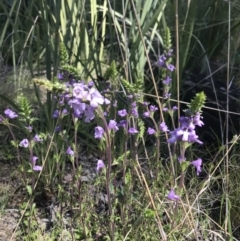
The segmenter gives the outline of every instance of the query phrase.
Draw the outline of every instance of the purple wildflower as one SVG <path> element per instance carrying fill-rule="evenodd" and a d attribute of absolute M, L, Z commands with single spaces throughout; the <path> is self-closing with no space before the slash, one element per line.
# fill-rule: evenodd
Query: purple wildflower
<path fill-rule="evenodd" d="M 168 110 L 167 106 L 166 108 L 165 106 L 163 109 L 164 112 L 167 112 Z"/>
<path fill-rule="evenodd" d="M 104 97 L 104 102 L 107 106 L 108 105 L 111 103 L 109 99 L 105 98 Z"/>
<path fill-rule="evenodd" d="M 172 56 L 173 50 L 174 49 L 169 49 L 167 53 L 167 56 L 170 57 Z"/>
<path fill-rule="evenodd" d="M 108 126 L 108 127 L 111 131 L 112 128 L 114 131 L 115 132 L 119 130 L 118 125 L 117 127 L 117 122 L 114 120 L 110 120 Z"/>
<path fill-rule="evenodd" d="M 170 131 L 169 130 L 165 122 L 162 122 L 160 125 L 160 130 L 164 132 Z"/>
<path fill-rule="evenodd" d="M 90 101 L 91 98 L 89 94 L 89 89 L 82 83 L 77 83 L 73 84 L 73 97 L 84 101 L 86 100 Z"/>
<path fill-rule="evenodd" d="M 148 111 L 143 113 L 143 117 L 147 117 L 146 118 L 150 117 L 150 112 Z"/>
<path fill-rule="evenodd" d="M 58 80 L 63 80 L 64 78 L 63 74 L 62 73 L 58 73 L 57 76 Z"/>
<path fill-rule="evenodd" d="M 134 128 L 132 126 L 130 129 L 129 127 L 128 133 L 131 134 L 135 134 L 139 132 Z"/>
<path fill-rule="evenodd" d="M 155 129 L 154 129 L 150 127 L 149 127 L 147 131 L 148 134 L 151 135 L 155 134 L 156 133 Z"/>
<path fill-rule="evenodd" d="M 133 116 L 137 118 L 139 115 L 138 116 L 138 111 L 137 107 L 133 107 L 135 108 L 132 108 L 131 113 Z"/>
<path fill-rule="evenodd" d="M 196 167 L 197 171 L 197 174 L 198 176 L 201 171 L 202 160 L 203 159 L 199 158 L 196 160 L 191 162 L 192 165 Z"/>
<path fill-rule="evenodd" d="M 33 170 L 36 171 L 41 171 L 42 170 L 42 166 L 36 165 L 36 160 L 37 162 L 38 158 L 37 156 L 33 156 L 32 158 L 32 162 Z"/>
<path fill-rule="evenodd" d="M 131 106 L 133 107 L 137 107 L 137 104 L 135 100 L 134 102 L 132 102 Z"/>
<path fill-rule="evenodd" d="M 186 160 L 187 159 L 183 156 L 180 156 L 179 155 L 178 160 L 180 163 Z"/>
<path fill-rule="evenodd" d="M 72 109 L 73 107 L 74 113 L 74 115 L 79 118 L 82 117 L 83 114 L 85 110 L 87 105 L 85 104 L 87 103 L 82 103 L 81 101 L 77 99 L 72 99 L 74 100 L 71 100 L 67 103 L 69 104 Z"/>
<path fill-rule="evenodd" d="M 113 104 L 113 107 L 117 107 L 117 100 L 115 100 Z"/>
<path fill-rule="evenodd" d="M 73 156 L 74 155 L 74 151 L 72 150 L 70 146 L 69 146 L 66 152 L 66 154 Z"/>
<path fill-rule="evenodd" d="M 92 106 L 88 105 L 86 105 L 86 109 L 84 111 L 85 118 L 85 122 L 89 123 L 89 122 L 95 118 L 94 110 L 95 110 Z"/>
<path fill-rule="evenodd" d="M 21 147 L 27 148 L 29 144 L 28 139 L 23 139 L 19 144 L 20 148 Z"/>
<path fill-rule="evenodd" d="M 32 128 L 33 130 L 32 126 L 27 126 L 29 127 L 26 127 L 29 132 L 32 132 Z"/>
<path fill-rule="evenodd" d="M 96 167 L 97 172 L 106 167 L 105 166 L 105 165 L 102 160 L 98 160 L 97 165 L 97 169 Z"/>
<path fill-rule="evenodd" d="M 63 115 L 67 115 L 68 114 L 68 110 L 64 108 L 62 112 Z"/>
<path fill-rule="evenodd" d="M 150 105 L 149 110 L 151 111 L 149 112 L 154 112 L 158 110 L 158 108 L 154 105 Z"/>
<path fill-rule="evenodd" d="M 58 118 L 59 116 L 59 111 L 57 110 L 56 109 L 53 113 L 52 118 Z"/>
<path fill-rule="evenodd" d="M 99 103 L 101 105 L 105 102 L 106 104 L 110 103 L 108 102 L 109 100 L 105 98 L 101 95 L 99 91 L 93 88 L 91 88 L 89 92 L 91 100 L 90 98 L 90 106 L 94 107 L 94 108 L 98 107 Z"/>
<path fill-rule="evenodd" d="M 162 81 L 164 85 L 169 85 L 171 83 L 172 79 L 168 76 L 167 75 L 166 79 L 165 79 Z"/>
<path fill-rule="evenodd" d="M 205 124 L 201 121 L 201 119 L 203 117 L 201 117 L 199 112 L 197 112 L 193 118 L 193 124 L 201 127 L 203 125 Z"/>
<path fill-rule="evenodd" d="M 119 116 L 123 117 L 127 115 L 127 113 L 126 109 L 122 109 L 124 110 L 119 110 L 118 113 Z"/>
<path fill-rule="evenodd" d="M 149 102 L 144 102 L 142 103 L 144 106 L 148 106 Z"/>
<path fill-rule="evenodd" d="M 121 127 L 125 128 L 127 125 L 127 121 L 125 120 L 120 120 L 118 126 Z"/>
<path fill-rule="evenodd" d="M 90 88 L 94 86 L 94 82 L 92 80 L 88 82 L 88 87 Z"/>
<path fill-rule="evenodd" d="M 174 65 L 170 64 L 167 64 L 167 69 L 172 72 L 175 70 L 175 69 Z"/>
<path fill-rule="evenodd" d="M 178 107 L 177 106 L 173 106 L 172 109 L 172 110 L 176 111 L 174 110 L 178 110 Z"/>
<path fill-rule="evenodd" d="M 157 63 L 158 66 L 161 67 L 165 68 L 166 66 L 166 61 L 167 59 L 165 55 L 161 55 L 158 60 Z"/>
<path fill-rule="evenodd" d="M 55 129 L 55 132 L 59 133 L 61 131 L 61 127 L 59 126 L 58 125 Z"/>
<path fill-rule="evenodd" d="M 177 195 L 176 195 L 173 189 L 171 189 L 167 197 L 169 197 L 167 198 L 173 201 L 179 200 L 181 198 Z"/>
<path fill-rule="evenodd" d="M 95 128 L 95 132 L 94 137 L 97 139 L 101 139 L 102 138 L 104 133 L 104 129 L 102 127 L 98 126 L 96 127 Z"/>
<path fill-rule="evenodd" d="M 40 137 L 40 136 L 36 134 L 33 139 L 35 142 L 42 142 L 43 141 Z"/>
<path fill-rule="evenodd" d="M 42 170 L 42 166 L 36 165 L 33 167 L 34 172 L 35 171 L 41 171 Z"/>
<path fill-rule="evenodd" d="M 164 99 L 167 99 L 171 97 L 171 93 L 165 93 L 164 95 Z"/>
<path fill-rule="evenodd" d="M 19 116 L 16 114 L 16 113 L 9 109 L 6 109 L 4 112 L 4 113 L 8 118 L 13 119 Z"/>

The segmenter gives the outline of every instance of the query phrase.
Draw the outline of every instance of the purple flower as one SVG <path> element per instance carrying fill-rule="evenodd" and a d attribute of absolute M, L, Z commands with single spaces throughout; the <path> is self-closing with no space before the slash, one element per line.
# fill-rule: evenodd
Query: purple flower
<path fill-rule="evenodd" d="M 27 128 L 29 132 L 32 132 L 32 128 L 33 130 L 32 126 L 27 126 L 29 127 L 25 127 Z"/>
<path fill-rule="evenodd" d="M 96 167 L 97 172 L 102 169 L 105 168 L 105 165 L 102 160 L 98 160 L 97 165 L 97 169 Z"/>
<path fill-rule="evenodd" d="M 4 113 L 8 118 L 13 119 L 19 116 L 16 114 L 16 113 L 9 109 L 6 109 L 4 112 Z"/>
<path fill-rule="evenodd" d="M 63 115 L 67 115 L 68 114 L 68 110 L 64 108 L 62 112 Z"/>
<path fill-rule="evenodd" d="M 115 100 L 113 104 L 113 107 L 117 107 L 117 100 Z"/>
<path fill-rule="evenodd" d="M 42 170 L 42 166 L 36 165 L 33 167 L 34 172 L 35 171 L 41 171 Z"/>
<path fill-rule="evenodd" d="M 88 87 L 90 88 L 94 86 L 94 82 L 92 80 L 88 82 Z"/>
<path fill-rule="evenodd" d="M 165 55 L 161 55 L 158 60 L 157 63 L 158 66 L 160 67 L 164 67 L 165 68 L 166 67 L 166 63 L 167 57 L 166 59 Z"/>
<path fill-rule="evenodd" d="M 135 134 L 139 132 L 134 128 L 132 126 L 130 129 L 129 127 L 128 133 L 131 134 Z"/>
<path fill-rule="evenodd" d="M 148 111 L 143 113 L 143 117 L 147 117 L 146 118 L 150 117 L 150 112 Z"/>
<path fill-rule="evenodd" d="M 172 56 L 173 50 L 174 49 L 169 49 L 167 53 L 167 56 L 170 57 Z"/>
<path fill-rule="evenodd" d="M 110 103 L 110 101 L 102 96 L 99 91 L 93 88 L 91 88 L 89 92 L 91 100 L 90 98 L 90 106 L 94 107 L 94 108 L 98 107 L 99 103 L 101 105 L 105 102 L 106 104 Z"/>
<path fill-rule="evenodd" d="M 96 127 L 95 128 L 95 132 L 94 137 L 97 139 L 101 139 L 102 138 L 104 133 L 104 129 L 102 127 L 98 126 Z"/>
<path fill-rule="evenodd" d="M 125 120 L 120 120 L 118 126 L 121 127 L 125 128 L 127 125 L 127 121 Z"/>
<path fill-rule="evenodd" d="M 33 139 L 35 142 L 42 142 L 43 141 L 40 137 L 40 136 L 36 134 Z"/>
<path fill-rule="evenodd" d="M 168 139 L 168 143 L 174 143 L 178 140 L 177 131 L 175 130 L 170 132 L 171 137 Z"/>
<path fill-rule="evenodd" d="M 170 191 L 167 197 L 169 197 L 167 198 L 173 201 L 179 200 L 181 198 L 179 196 L 175 194 L 174 190 L 173 189 L 171 190 Z"/>
<path fill-rule="evenodd" d="M 135 100 L 134 102 L 132 102 L 131 106 L 133 107 L 137 107 L 137 104 Z"/>
<path fill-rule="evenodd" d="M 197 171 L 197 174 L 198 176 L 201 171 L 202 160 L 203 159 L 199 158 L 196 160 L 191 162 L 192 165 L 196 167 Z"/>
<path fill-rule="evenodd" d="M 131 113 L 133 116 L 137 118 L 139 116 L 138 113 L 137 107 L 133 107 L 135 108 L 132 108 Z"/>
<path fill-rule="evenodd" d="M 37 162 L 38 158 L 37 156 L 33 156 L 32 158 L 32 162 L 33 170 L 36 171 L 41 171 L 42 170 L 42 166 L 36 165 L 36 160 Z"/>
<path fill-rule="evenodd" d="M 20 148 L 21 147 L 27 148 L 29 144 L 28 139 L 23 139 L 19 144 Z"/>
<path fill-rule="evenodd" d="M 114 120 L 110 120 L 108 126 L 108 127 L 111 131 L 112 128 L 114 131 L 115 132 L 119 130 L 118 125 L 117 127 L 117 122 Z"/>
<path fill-rule="evenodd" d="M 156 133 L 155 129 L 154 129 L 150 127 L 149 127 L 147 131 L 149 135 L 152 135 Z"/>
<path fill-rule="evenodd" d="M 55 133 L 56 131 L 57 133 L 61 131 L 61 127 L 59 126 L 58 125 L 55 129 Z"/>
<path fill-rule="evenodd" d="M 72 150 L 70 146 L 69 146 L 66 152 L 66 154 L 73 156 L 74 155 L 74 151 Z"/>
<path fill-rule="evenodd" d="M 165 93 L 164 95 L 164 99 L 167 99 L 171 97 L 171 93 Z"/>
<path fill-rule="evenodd" d="M 176 111 L 174 110 L 178 110 L 178 107 L 177 106 L 173 106 L 172 109 L 172 110 Z"/>
<path fill-rule="evenodd" d="M 171 83 L 172 79 L 168 76 L 167 75 L 166 79 L 165 79 L 162 81 L 164 85 L 169 85 Z"/>
<path fill-rule="evenodd" d="M 170 64 L 167 64 L 167 69 L 172 72 L 175 70 L 175 69 L 174 65 Z"/>
<path fill-rule="evenodd" d="M 64 78 L 63 74 L 62 73 L 58 73 L 57 76 L 58 80 L 63 80 Z"/>
<path fill-rule="evenodd" d="M 205 124 L 199 119 L 203 118 L 201 117 L 199 112 L 197 112 L 193 118 L 193 124 L 201 127 L 201 126 Z"/>
<path fill-rule="evenodd" d="M 59 111 L 57 110 L 56 109 L 53 113 L 52 118 L 58 118 L 59 116 Z"/>
<path fill-rule="evenodd" d="M 122 109 L 124 110 L 119 110 L 118 113 L 119 116 L 123 117 L 127 115 L 127 113 L 126 109 Z"/>
<path fill-rule="evenodd" d="M 110 100 L 109 100 L 106 98 L 104 98 L 104 102 L 107 106 L 108 105 L 111 103 Z"/>
<path fill-rule="evenodd" d="M 154 112 L 158 110 L 158 108 L 154 105 L 150 105 L 149 110 L 152 112 Z"/>
<path fill-rule="evenodd" d="M 32 158 L 32 162 L 33 166 L 35 165 L 37 160 L 38 160 L 38 157 L 37 156 L 33 156 Z"/>
<path fill-rule="evenodd" d="M 74 113 L 74 115 L 79 118 L 81 118 L 85 110 L 87 105 L 85 104 L 87 103 L 83 103 L 78 99 L 73 99 L 69 101 L 68 104 L 69 104 L 72 109 L 73 107 Z"/>
<path fill-rule="evenodd" d="M 200 144 L 203 144 L 203 142 L 198 139 L 198 134 L 197 136 L 195 130 L 191 130 L 190 132 L 189 130 L 188 141 L 189 142 L 196 142 Z"/>
<path fill-rule="evenodd" d="M 179 155 L 178 160 L 180 163 L 186 160 L 187 159 L 183 156 L 180 156 Z"/>
<path fill-rule="evenodd" d="M 95 118 L 94 110 L 96 109 L 89 105 L 86 105 L 86 109 L 84 111 L 85 118 L 85 122 L 89 123 L 89 122 Z"/>
<path fill-rule="evenodd" d="M 167 112 L 168 110 L 167 106 L 166 108 L 165 106 L 163 109 L 164 112 Z"/>
<path fill-rule="evenodd" d="M 148 106 L 149 102 L 144 102 L 142 103 L 144 106 Z"/>
<path fill-rule="evenodd" d="M 76 83 L 74 84 L 73 85 L 73 97 L 84 101 L 88 100 L 89 102 L 91 99 L 91 97 L 89 93 L 89 88 L 82 83 Z"/>
<path fill-rule="evenodd" d="M 162 122 L 160 125 L 160 130 L 164 132 L 170 131 L 169 130 L 165 122 Z"/>

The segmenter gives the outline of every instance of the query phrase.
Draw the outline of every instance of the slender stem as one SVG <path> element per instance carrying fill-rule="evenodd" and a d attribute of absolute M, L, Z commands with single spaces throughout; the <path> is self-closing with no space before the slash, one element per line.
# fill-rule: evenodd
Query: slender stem
<path fill-rule="evenodd" d="M 105 118 L 100 108 L 98 108 L 98 112 L 103 122 L 103 123 L 105 129 L 106 137 L 107 144 L 106 142 L 106 154 L 107 160 L 108 166 L 107 164 L 106 181 L 106 189 L 108 200 L 108 204 L 110 221 L 111 239 L 113 241 L 114 239 L 114 230 L 115 228 L 114 221 L 110 220 L 112 219 L 112 208 L 110 190 L 110 179 L 112 162 L 111 149 L 111 141 L 110 134 L 108 130 L 108 126 Z"/>

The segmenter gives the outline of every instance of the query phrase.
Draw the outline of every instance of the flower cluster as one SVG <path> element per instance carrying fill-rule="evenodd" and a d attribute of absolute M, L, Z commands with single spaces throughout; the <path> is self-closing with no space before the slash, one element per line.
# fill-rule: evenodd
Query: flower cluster
<path fill-rule="evenodd" d="M 37 156 L 33 156 L 31 159 L 32 169 L 35 171 L 40 171 L 42 170 L 42 166 L 36 165 L 36 160 L 37 162 L 38 158 Z M 25 138 L 25 140 L 24 138 L 21 142 L 20 140 L 19 146 L 24 148 L 28 148 L 29 146 L 29 140 Z M 34 144 L 35 143 L 44 141 L 43 140 L 38 134 L 36 134 L 33 139 Z"/>
<path fill-rule="evenodd" d="M 173 50 L 172 49 L 168 49 L 170 50 L 164 51 L 164 52 L 159 58 L 157 62 L 157 65 L 161 68 L 162 78 L 162 82 L 164 91 L 163 95 L 165 99 L 168 99 L 171 95 L 171 93 L 169 93 L 170 88 L 172 80 L 170 76 L 171 74 L 175 69 L 174 65 L 170 62 L 172 62 L 172 54 Z"/>
<path fill-rule="evenodd" d="M 85 117 L 85 122 L 89 122 L 95 118 L 95 113 L 94 113 L 96 109 L 99 105 L 108 104 L 110 103 L 110 101 L 102 95 L 99 91 L 94 88 L 92 82 L 89 83 L 91 84 L 77 83 L 73 83 L 71 86 L 68 82 L 67 86 L 69 86 L 69 91 L 62 96 L 67 102 L 67 103 L 73 110 L 74 115 L 76 118 L 80 118 Z"/>
<path fill-rule="evenodd" d="M 194 115 L 196 116 L 189 116 L 191 117 L 184 116 L 180 117 L 179 121 L 180 123 L 180 127 L 176 128 L 175 130 L 170 132 L 171 136 L 168 140 L 169 143 L 173 143 L 181 141 L 185 142 L 192 143 L 196 142 L 200 144 L 204 144 L 198 139 L 198 135 L 196 135 L 195 126 L 200 126 L 200 127 L 204 124 L 201 120 L 201 117 L 199 112 Z"/>
<path fill-rule="evenodd" d="M 162 54 L 159 58 L 157 62 L 157 65 L 162 68 L 164 68 L 172 72 L 175 70 L 175 66 L 168 62 L 172 61 L 171 60 L 173 51 L 171 48 L 167 53 Z M 170 84 L 171 80 L 169 77 L 165 77 L 167 78 L 164 80 L 168 86 Z"/>
<path fill-rule="evenodd" d="M 179 122 L 180 126 L 174 130 L 170 132 L 171 137 L 168 139 L 168 143 L 179 143 L 180 145 L 180 157 L 179 155 L 178 160 L 182 165 L 183 169 L 182 169 L 184 172 L 184 168 L 188 166 L 188 165 L 183 164 L 186 160 L 185 154 L 186 150 L 190 145 L 194 143 L 203 144 L 203 142 L 198 139 L 198 135 L 196 134 L 195 127 L 198 126 L 200 127 L 204 125 L 200 112 L 196 112 L 195 114 L 192 114 L 192 111 L 188 110 L 185 111 L 186 115 L 187 116 L 182 116 L 179 118 Z M 202 160 L 201 158 L 197 158 L 199 159 L 190 162 L 190 165 L 194 166 L 196 168 L 197 176 L 201 172 Z M 172 190 L 168 193 L 168 198 L 175 201 L 179 200 L 179 196 L 175 195 L 174 191 Z"/>

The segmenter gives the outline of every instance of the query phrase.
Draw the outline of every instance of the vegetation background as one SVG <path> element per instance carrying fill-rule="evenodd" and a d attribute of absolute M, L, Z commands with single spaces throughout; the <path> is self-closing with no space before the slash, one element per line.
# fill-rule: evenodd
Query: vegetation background
<path fill-rule="evenodd" d="M 69 63 L 76 68 L 78 77 L 86 81 L 93 80 L 98 89 L 102 90 L 108 81 L 121 93 L 117 96 L 119 107 L 123 108 L 127 101 L 125 94 L 128 90 L 122 79 L 126 80 L 130 86 L 137 86 L 147 101 L 154 104 L 161 94 L 161 71 L 156 64 L 165 47 L 165 35 L 168 28 L 170 30 L 176 70 L 172 77 L 171 101 L 180 107 L 178 116 L 198 91 L 204 91 L 207 96 L 207 101 L 203 109 L 204 127 L 199 130 L 199 137 L 205 144 L 199 149 L 193 146 L 189 155 L 194 158 L 198 153 L 204 161 L 203 171 L 199 178 L 194 177 L 193 173 L 188 173 L 183 200 L 177 209 L 165 197 L 170 187 L 171 165 L 165 162 L 169 155 L 166 145 L 161 146 L 158 162 L 164 163 L 161 168 L 149 164 L 147 168 L 158 169 L 158 177 L 155 183 L 147 173 L 140 171 L 136 163 L 130 165 L 118 164 L 117 171 L 112 173 L 114 181 L 126 166 L 125 178 L 129 179 L 123 192 L 124 199 L 119 193 L 113 204 L 113 216 L 109 219 L 94 209 L 101 204 L 88 192 L 90 184 L 98 187 L 98 195 L 106 191 L 104 187 L 104 174 L 82 187 L 82 196 L 80 216 L 71 214 L 71 221 L 66 225 L 61 214 L 55 223 L 44 229 L 40 227 L 37 217 L 45 212 L 36 200 L 35 196 L 44 201 L 48 195 L 57 195 L 47 188 L 43 195 L 35 195 L 34 199 L 24 187 L 17 208 L 28 212 L 21 212 L 21 218 L 6 241 L 17 237 L 22 240 L 166 240 L 206 240 L 216 236 L 220 240 L 240 240 L 239 161 L 239 144 L 237 144 L 239 129 L 239 87 L 240 39 L 239 32 L 240 20 L 239 16 L 240 6 L 238 0 L 209 0 L 204 2 L 197 0 L 118 0 L 85 0 L 81 1 L 67 0 L 0 0 L 0 106 L 2 114 L 7 107 L 19 109 L 19 98 L 25 96 L 33 106 L 34 112 L 41 120 L 36 127 L 39 132 L 50 133 L 55 126 L 51 116 L 55 107 L 52 93 L 38 87 L 32 80 L 46 78 L 52 81 L 62 67 L 60 55 L 61 43 L 65 45 L 69 58 Z M 5 126 L 1 126 L 0 172 L 2 176 L 0 191 L 0 209 L 2 218 L 13 205 L 12 198 L 17 190 L 12 188 L 12 178 L 20 168 L 15 165 L 16 153 L 10 143 L 11 138 Z M 98 142 L 88 135 L 95 128 L 94 124 L 83 126 L 79 132 L 87 141 L 81 145 L 87 150 L 87 155 L 99 152 Z M 152 138 L 144 137 L 139 143 L 139 156 L 151 149 Z M 70 199 L 72 192 L 62 199 L 55 197 L 58 202 L 71 202 L 71 212 L 77 204 Z M 170 128 L 178 118 L 176 114 L 173 121 L 167 118 L 166 122 Z M 10 171 L 11 181 L 5 179 L 6 165 Z M 111 69 L 116 71 L 106 80 L 106 72 Z M 20 141 L 23 137 L 23 133 L 17 129 L 16 135 Z M 51 186 L 52 179 L 44 181 L 42 185 Z M 69 128 L 69 139 L 73 141 L 73 130 Z M 123 137 L 119 136 L 116 144 L 121 146 Z M 141 183 L 142 192 L 135 187 L 136 183 Z M 154 116 L 157 121 L 162 115 L 161 111 Z M 118 162 L 124 151 L 119 150 Z M 26 205 L 28 199 L 33 201 Z"/>

